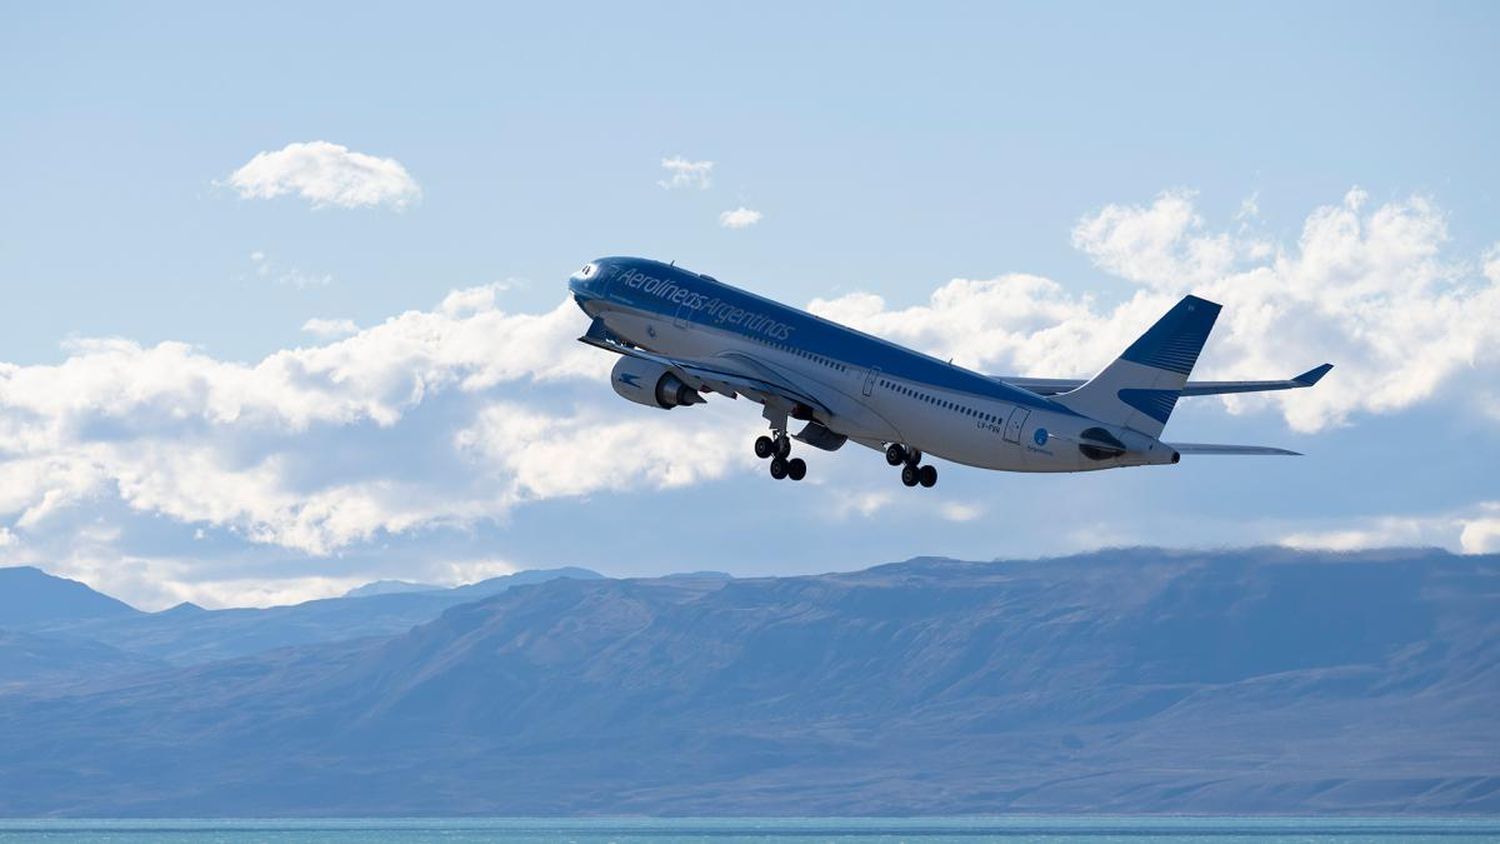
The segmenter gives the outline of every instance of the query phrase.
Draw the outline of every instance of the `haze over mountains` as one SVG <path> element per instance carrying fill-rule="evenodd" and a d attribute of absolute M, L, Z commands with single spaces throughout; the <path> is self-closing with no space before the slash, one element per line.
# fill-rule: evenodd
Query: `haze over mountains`
<path fill-rule="evenodd" d="M 187 603 L 159 613 L 143 613 L 76 582 L 52 577 L 31 566 L 0 570 L 0 627 L 74 640 L 82 638 L 107 643 L 136 655 L 186 665 L 251 654 L 273 648 L 404 632 L 416 624 L 433 619 L 445 608 L 502 592 L 511 587 L 561 577 L 596 580 L 600 574 L 580 567 L 518 572 L 458 587 L 388 588 L 383 581 L 356 589 L 342 597 L 269 608 L 235 608 L 209 611 Z M 13 622 L 7 612 L 16 606 L 18 615 Z"/>
<path fill-rule="evenodd" d="M 958 814 L 1006 812 L 1431 813 L 1500 812 L 1500 557 L 1405 549 L 1344 555 L 1268 548 L 1220 552 L 1113 550 L 1057 560 L 979 563 L 924 558 L 847 574 L 735 580 L 719 574 L 617 581 L 580 570 L 528 574 L 466 590 L 402 591 L 263 610 L 126 612 L 31 572 L 0 571 L 0 726 L 0 814 L 168 815 L 653 814 Z"/>

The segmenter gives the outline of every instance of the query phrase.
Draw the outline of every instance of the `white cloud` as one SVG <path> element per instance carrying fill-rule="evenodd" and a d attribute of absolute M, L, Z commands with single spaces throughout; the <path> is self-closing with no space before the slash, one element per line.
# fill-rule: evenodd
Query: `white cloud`
<path fill-rule="evenodd" d="M 1480 506 L 1479 512 L 1463 520 L 1460 535 L 1460 547 L 1466 553 L 1500 553 L 1500 502 L 1486 502 Z"/>
<path fill-rule="evenodd" d="M 1500 242 L 1488 248 L 1483 257 L 1483 275 L 1494 284 L 1500 285 Z"/>
<path fill-rule="evenodd" d="M 277 284 L 301 288 L 326 286 L 334 282 L 331 274 L 309 272 L 295 266 L 283 267 L 269 259 L 263 251 L 258 250 L 249 254 L 256 276 L 270 280 Z"/>
<path fill-rule="evenodd" d="M 894 496 L 890 491 L 864 491 L 841 495 L 832 503 L 837 517 L 846 519 L 855 515 L 865 518 L 872 517 L 895 501 Z"/>
<path fill-rule="evenodd" d="M 506 480 L 501 502 L 507 506 L 519 501 L 583 495 L 605 490 L 640 488 L 662 489 L 685 486 L 721 477 L 737 465 L 747 467 L 757 464 L 746 444 L 762 426 L 740 415 L 727 415 L 719 408 L 701 407 L 666 418 L 666 412 L 620 420 L 615 412 L 596 411 L 567 416 L 540 413 L 517 403 L 495 403 L 480 412 L 474 425 L 458 432 L 454 442 L 461 451 L 475 455 L 491 470 L 498 470 Z"/>
<path fill-rule="evenodd" d="M 430 580 L 442 585 L 453 586 L 469 584 L 492 578 L 516 573 L 520 567 L 508 561 L 497 559 L 454 560 L 439 565 L 440 574 Z"/>
<path fill-rule="evenodd" d="M 1236 255 L 1236 242 L 1226 233 L 1204 233 L 1204 223 L 1193 206 L 1194 193 L 1185 191 L 1170 191 L 1159 195 L 1150 207 L 1109 205 L 1078 223 L 1073 232 L 1073 245 L 1090 255 L 1100 267 L 1131 281 L 1173 290 L 1210 281 L 1221 276 L 1231 268 Z"/>
<path fill-rule="evenodd" d="M 337 338 L 344 337 L 358 333 L 359 329 L 356 323 L 350 319 L 309 318 L 302 326 L 302 331 L 323 338 Z"/>
<path fill-rule="evenodd" d="M 661 159 L 661 165 L 669 174 L 668 178 L 657 182 L 664 189 L 672 189 L 690 187 L 707 190 L 711 185 L 711 178 L 714 162 L 705 160 L 701 161 L 691 161 L 681 156 Z"/>
<path fill-rule="evenodd" d="M 1234 216 L 1234 220 L 1242 224 L 1242 230 L 1252 223 L 1261 219 L 1259 204 L 1259 191 L 1242 200 L 1240 205 Z"/>
<path fill-rule="evenodd" d="M 280 606 L 339 596 L 369 581 L 359 576 L 329 577 L 312 575 L 308 576 L 273 578 L 244 578 L 217 580 L 165 581 L 176 603 L 188 601 L 206 608 Z"/>
<path fill-rule="evenodd" d="M 984 509 L 978 504 L 958 502 L 945 502 L 939 506 L 939 513 L 945 520 L 955 522 L 966 522 L 974 520 L 983 515 Z"/>
<path fill-rule="evenodd" d="M 277 352 L 252 365 L 214 359 L 183 343 L 167 341 L 148 348 L 124 339 L 85 339 L 68 344 L 69 357 L 60 365 L 20 366 L 0 364 L 0 410 L 25 411 L 69 425 L 78 416 L 98 415 L 122 418 L 135 414 L 164 414 L 176 419 L 197 418 L 214 424 L 239 423 L 301 429 L 318 422 L 344 424 L 364 420 L 390 426 L 429 392 L 455 387 L 470 392 L 520 378 L 602 377 L 609 364 L 594 351 L 574 342 L 587 321 L 569 300 L 544 314 L 509 314 L 495 307 L 488 288 L 453 294 L 490 302 L 486 308 L 462 310 L 409 311 L 340 341 L 321 346 Z"/>
<path fill-rule="evenodd" d="M 499 302 L 503 284 L 454 291 L 433 309 L 409 311 L 362 329 L 345 320 L 311 319 L 304 328 L 324 340 L 247 363 L 219 359 L 185 343 L 142 344 L 114 337 L 73 341 L 57 365 L 0 365 L 0 559 L 43 560 L 146 601 L 230 601 L 235 593 L 311 597 L 341 591 L 365 575 L 333 570 L 349 548 L 378 548 L 393 538 L 501 520 L 526 502 L 629 490 L 671 489 L 763 470 L 746 445 L 764 426 L 742 401 L 662 413 L 623 404 L 604 386 L 612 358 L 575 341 L 587 323 L 570 300 L 545 313 L 508 313 Z M 1314 430 L 1362 414 L 1407 408 L 1443 390 L 1479 395 L 1500 376 L 1500 252 L 1451 256 L 1443 213 L 1420 197 L 1374 206 L 1354 192 L 1310 214 L 1295 242 L 1276 242 L 1254 232 L 1216 233 L 1181 193 L 1138 207 L 1113 206 L 1080 222 L 1080 244 L 1102 264 L 1130 276 L 1129 296 L 1110 306 L 1037 275 L 1009 274 L 985 280 L 954 279 L 909 308 L 863 293 L 812 302 L 812 310 L 983 371 L 1085 376 L 1113 357 L 1188 289 L 1226 303 L 1200 377 L 1279 377 L 1329 358 L 1339 369 L 1315 389 L 1228 403 L 1233 411 L 1275 407 L 1297 429 Z M 1500 504 L 1439 518 L 1373 520 L 1297 533 L 1286 541 L 1340 547 L 1401 541 L 1483 551 L 1500 547 Z M 234 541 L 323 560 L 318 580 L 253 569 L 218 572 L 212 554 Z M 110 525 L 157 518 L 183 527 L 184 549 L 154 557 L 117 548 Z M 871 516 L 894 504 L 899 489 L 842 495 L 833 510 L 838 517 Z M 955 520 L 980 518 L 979 505 L 947 503 L 931 512 Z M 435 568 L 420 575 L 439 582 L 461 570 Z M 479 560 L 498 573 L 510 562 Z"/>
<path fill-rule="evenodd" d="M 1476 404 L 1500 369 L 1500 267 L 1490 252 L 1480 261 L 1445 255 L 1448 239 L 1444 213 L 1420 195 L 1370 208 L 1364 193 L 1354 189 L 1338 204 L 1317 208 L 1307 219 L 1296 243 L 1276 243 L 1256 233 L 1211 232 L 1184 192 L 1165 193 L 1148 206 L 1110 206 L 1081 220 L 1073 238 L 1103 268 L 1137 284 L 1134 295 L 1108 308 L 1042 277 L 1013 274 L 986 280 L 956 279 L 938 289 L 924 305 L 892 310 L 882 298 L 861 293 L 812 303 L 813 310 L 986 372 L 1085 378 L 1117 355 L 1180 296 L 1191 291 L 1226 305 L 1195 377 L 1206 378 L 1284 378 L 1327 360 L 1338 368 L 1315 389 L 1222 399 L 1233 412 L 1276 406 L 1295 429 L 1311 432 L 1343 423 L 1354 413 L 1384 413 L 1407 408 L 1462 380 Z"/>
<path fill-rule="evenodd" d="M 297 288 L 318 287 L 327 286 L 333 282 L 332 274 L 307 272 L 293 266 L 276 277 L 277 283 L 292 286 Z"/>
<path fill-rule="evenodd" d="M 326 456 L 302 443 L 308 435 L 339 428 L 390 429 L 409 412 L 443 394 L 472 394 L 523 379 L 534 384 L 576 378 L 605 380 L 609 359 L 575 341 L 586 321 L 570 301 L 545 314 L 510 314 L 495 306 L 493 288 L 455 292 L 437 311 L 411 311 L 327 345 L 278 352 L 252 365 L 218 360 L 180 342 L 145 346 L 113 338 L 71 343 L 67 360 L 55 366 L 0 365 L 0 432 L 7 444 L 6 460 L 0 461 L 0 516 L 12 516 L 17 530 L 41 531 L 49 520 L 87 502 L 118 501 L 134 512 L 162 514 L 180 522 L 224 527 L 250 540 L 323 555 L 349 544 L 426 525 L 460 523 L 504 512 L 493 490 L 437 487 L 425 479 L 355 472 L 340 478 L 318 468 Z M 379 449 L 365 460 L 379 464 Z"/>
<path fill-rule="evenodd" d="M 759 222 L 763 216 L 761 212 L 742 206 L 735 209 L 720 213 L 719 222 L 722 227 L 733 229 L 742 229 L 753 225 Z"/>
<path fill-rule="evenodd" d="M 348 208 L 385 206 L 400 210 L 421 197 L 421 188 L 399 161 L 352 151 L 345 146 L 324 141 L 290 143 L 280 150 L 260 152 L 229 176 L 227 182 L 242 198 L 269 199 L 293 192 L 320 208 L 331 205 Z"/>
<path fill-rule="evenodd" d="M 1384 516 L 1351 520 L 1351 524 L 1337 528 L 1296 532 L 1282 538 L 1281 543 L 1291 547 L 1341 551 L 1396 546 L 1425 546 L 1442 547 L 1468 554 L 1500 552 L 1500 501 L 1488 501 L 1453 513 L 1411 516 Z"/>

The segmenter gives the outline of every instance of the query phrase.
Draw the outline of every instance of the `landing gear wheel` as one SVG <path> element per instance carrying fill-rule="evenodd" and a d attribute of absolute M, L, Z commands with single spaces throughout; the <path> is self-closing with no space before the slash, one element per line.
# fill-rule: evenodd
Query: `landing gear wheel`
<path fill-rule="evenodd" d="M 754 443 L 754 450 L 757 457 L 761 459 L 765 459 L 771 457 L 775 451 L 776 445 L 774 441 L 768 436 L 759 436 Z"/>
<path fill-rule="evenodd" d="M 776 439 L 775 443 L 777 456 L 784 459 L 789 456 L 791 448 L 790 440 L 787 436 L 783 434 Z"/>
<path fill-rule="evenodd" d="M 920 473 L 918 467 L 909 464 L 904 466 L 901 472 L 901 477 L 902 483 L 908 487 L 915 487 L 919 482 L 919 477 Z"/>
<path fill-rule="evenodd" d="M 793 458 L 786 462 L 787 470 L 787 476 L 794 481 L 800 481 L 805 477 L 807 468 L 804 460 L 800 458 Z"/>
<path fill-rule="evenodd" d="M 906 459 L 906 452 L 903 446 L 898 443 L 892 443 L 887 448 L 885 452 L 886 459 L 889 465 L 894 466 L 901 465 Z"/>
<path fill-rule="evenodd" d="M 773 478 L 779 480 L 786 478 L 789 472 L 789 464 L 784 458 L 777 456 L 771 460 L 769 468 L 770 473 Z"/>
<path fill-rule="evenodd" d="M 919 483 L 925 488 L 930 488 L 934 486 L 937 481 L 937 472 L 934 466 L 930 465 L 924 465 L 919 468 L 918 472 L 919 478 Z"/>

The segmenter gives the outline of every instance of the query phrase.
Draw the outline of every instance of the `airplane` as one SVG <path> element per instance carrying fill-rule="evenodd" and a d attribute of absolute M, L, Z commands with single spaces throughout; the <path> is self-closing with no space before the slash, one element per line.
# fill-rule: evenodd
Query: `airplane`
<path fill-rule="evenodd" d="M 1163 442 L 1159 438 L 1179 397 L 1308 388 L 1333 369 L 1328 362 L 1286 381 L 1189 381 L 1188 377 L 1222 306 L 1195 296 L 1187 295 L 1091 380 L 989 376 L 898 345 L 668 263 L 636 257 L 605 257 L 589 262 L 568 279 L 569 291 L 591 322 L 581 341 L 619 355 L 610 377 L 615 393 L 635 403 L 666 410 L 705 403 L 707 393 L 758 402 L 771 432 L 754 440 L 754 454 L 768 462 L 772 478 L 798 481 L 806 476 L 806 461 L 790 455 L 793 440 L 830 453 L 850 441 L 884 453 L 907 487 L 934 487 L 937 469 L 923 458 L 934 457 L 978 468 L 1018 472 L 1073 472 L 1178 463 L 1182 455 L 1296 455 L 1290 450 L 1258 446 Z M 806 423 L 792 434 L 788 420 Z"/>

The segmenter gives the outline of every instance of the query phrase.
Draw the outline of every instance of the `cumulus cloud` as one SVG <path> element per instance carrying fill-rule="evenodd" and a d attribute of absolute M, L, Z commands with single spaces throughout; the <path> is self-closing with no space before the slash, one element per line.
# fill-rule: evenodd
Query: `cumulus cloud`
<path fill-rule="evenodd" d="M 874 516 L 894 502 L 895 498 L 891 492 L 883 490 L 875 491 L 868 490 L 840 496 L 833 503 L 834 511 L 838 517 L 847 519 L 852 516 L 867 518 Z"/>
<path fill-rule="evenodd" d="M 1462 520 L 1462 528 L 1460 534 L 1460 547 L 1467 553 L 1500 553 L 1500 502 L 1487 502 L 1482 505 L 1478 514 Z"/>
<path fill-rule="evenodd" d="M 613 359 L 575 341 L 587 321 L 568 300 L 541 314 L 509 312 L 499 302 L 502 284 L 456 290 L 432 308 L 403 313 L 362 329 L 347 320 L 313 318 L 304 326 L 316 343 L 247 362 L 223 360 L 185 343 L 140 344 L 120 337 L 72 340 L 56 365 L 0 364 L 0 560 L 45 560 L 60 570 L 153 602 L 228 601 L 234 593 L 268 600 L 336 593 L 362 577 L 338 568 L 339 555 L 427 531 L 468 530 L 538 501 L 630 490 L 672 489 L 762 470 L 745 445 L 764 424 L 744 404 L 716 401 L 690 411 L 657 412 L 624 405 L 603 386 Z M 1357 191 L 1310 214 L 1288 243 L 1259 233 L 1247 213 L 1218 230 L 1197 211 L 1190 194 L 1171 192 L 1143 205 L 1109 206 L 1080 219 L 1074 241 L 1104 269 L 1120 276 L 1127 295 L 1105 302 L 1034 274 L 951 280 L 918 304 L 899 308 L 864 292 L 811 303 L 812 310 L 982 371 L 1084 377 L 1114 357 L 1184 291 L 1226 303 L 1199 377 L 1278 377 L 1328 358 L 1340 366 L 1318 389 L 1227 402 L 1233 412 L 1275 408 L 1298 430 L 1318 430 L 1362 414 L 1398 411 L 1448 388 L 1479 396 L 1499 376 L 1500 251 L 1454 256 L 1443 213 L 1422 196 L 1374 204 Z M 1437 518 L 1372 520 L 1292 535 L 1285 541 L 1339 547 L 1402 541 L 1490 551 L 1500 546 L 1500 504 Z M 317 575 L 273 578 L 252 567 L 220 572 L 211 561 L 224 542 L 325 560 Z M 202 539 L 160 556 L 124 553 L 109 526 L 133 519 L 178 525 Z M 896 502 L 894 490 L 843 495 L 834 510 L 840 517 L 871 516 Z M 959 521 L 981 517 L 980 504 L 931 504 L 934 516 Z M 507 561 L 454 562 L 454 572 L 502 571 Z M 441 582 L 447 568 L 422 574 Z"/>
<path fill-rule="evenodd" d="M 708 189 L 711 185 L 711 178 L 714 162 L 706 160 L 692 161 L 680 156 L 661 159 L 661 167 L 668 172 L 668 177 L 658 182 L 659 186 L 665 189 L 689 188 Z"/>
<path fill-rule="evenodd" d="M 1458 512 L 1433 515 L 1394 515 L 1360 519 L 1337 528 L 1296 532 L 1283 537 L 1280 543 L 1291 547 L 1336 550 L 1351 550 L 1395 546 L 1428 546 L 1443 547 L 1471 554 L 1500 552 L 1500 500 L 1481 503 Z"/>
<path fill-rule="evenodd" d="M 171 341 L 147 347 L 120 338 L 71 342 L 67 359 L 58 365 L 19 366 L 0 363 L 0 430 L 7 447 L 0 469 L 0 514 L 11 516 L 17 529 L 34 529 L 65 510 L 87 501 L 117 500 L 134 511 L 230 529 L 249 540 L 320 554 L 384 533 L 397 533 L 421 525 L 461 522 L 496 512 L 486 498 L 458 488 L 439 494 L 415 480 L 383 476 L 318 479 L 316 446 L 309 452 L 308 440 L 333 429 L 389 429 L 419 406 L 444 393 L 477 394 L 499 384 L 524 380 L 536 384 L 573 378 L 604 379 L 610 361 L 572 340 L 583 330 L 582 317 L 569 301 L 544 314 L 512 314 L 497 308 L 492 287 L 454 292 L 436 310 L 407 312 L 337 342 L 278 352 L 252 365 L 216 359 L 188 345 Z"/>
<path fill-rule="evenodd" d="M 1243 243 L 1224 232 L 1214 233 L 1206 231 L 1204 221 L 1194 207 L 1194 193 L 1187 191 L 1169 191 L 1162 194 L 1148 207 L 1109 205 L 1080 221 L 1073 231 L 1073 245 L 1091 256 L 1097 265 L 1123 278 L 1164 289 L 1176 290 L 1213 281 L 1228 272 L 1242 252 L 1261 250 L 1265 245 L 1254 242 Z M 1237 219 L 1248 219 L 1247 209 L 1243 207 Z"/>
<path fill-rule="evenodd" d="M 358 333 L 359 329 L 356 323 L 350 319 L 309 318 L 302 326 L 302 331 L 323 338 L 335 338 L 344 337 Z"/>
<path fill-rule="evenodd" d="M 733 229 L 742 229 L 753 225 L 759 222 L 763 216 L 761 212 L 741 206 L 735 209 L 722 212 L 719 217 L 719 222 L 722 227 Z"/>
<path fill-rule="evenodd" d="M 1448 255 L 1447 218 L 1430 200 L 1419 195 L 1371 207 L 1367 196 L 1357 189 L 1308 215 L 1296 242 L 1281 243 L 1253 231 L 1214 231 L 1196 210 L 1190 193 L 1166 192 L 1145 206 L 1110 205 L 1081 219 L 1073 241 L 1103 269 L 1132 283 L 1132 295 L 1112 307 L 1039 276 L 1008 274 L 985 280 L 955 279 L 937 290 L 924 305 L 892 309 L 879 297 L 861 293 L 812 303 L 814 311 L 919 347 L 977 370 L 1021 375 L 1087 377 L 1113 358 L 1184 293 L 1196 293 L 1226 306 L 1195 376 L 1202 378 L 1284 378 L 1327 359 L 1338 366 L 1315 390 L 1223 398 L 1233 412 L 1276 406 L 1295 430 L 1314 431 L 1344 423 L 1355 413 L 1383 413 L 1410 407 L 1462 379 L 1473 385 L 1493 382 L 1500 368 L 1500 269 L 1492 251 L 1477 259 Z"/>
<path fill-rule="evenodd" d="M 295 193 L 317 207 L 336 206 L 347 208 L 383 206 L 399 210 L 418 200 L 422 194 L 419 185 L 399 161 L 353 151 L 342 145 L 319 140 L 289 144 L 280 150 L 261 152 L 231 174 L 225 182 L 243 198 L 268 199 Z"/>
<path fill-rule="evenodd" d="M 750 467 L 758 463 L 745 445 L 763 425 L 743 415 L 726 416 L 721 405 L 684 414 L 669 421 L 656 415 L 622 420 L 602 409 L 568 416 L 541 413 L 516 403 L 496 403 L 481 411 L 473 425 L 458 432 L 454 442 L 460 450 L 473 455 L 505 480 L 500 503 L 507 506 L 525 500 L 584 495 L 609 489 L 681 487 L 724 476 L 735 465 Z"/>

